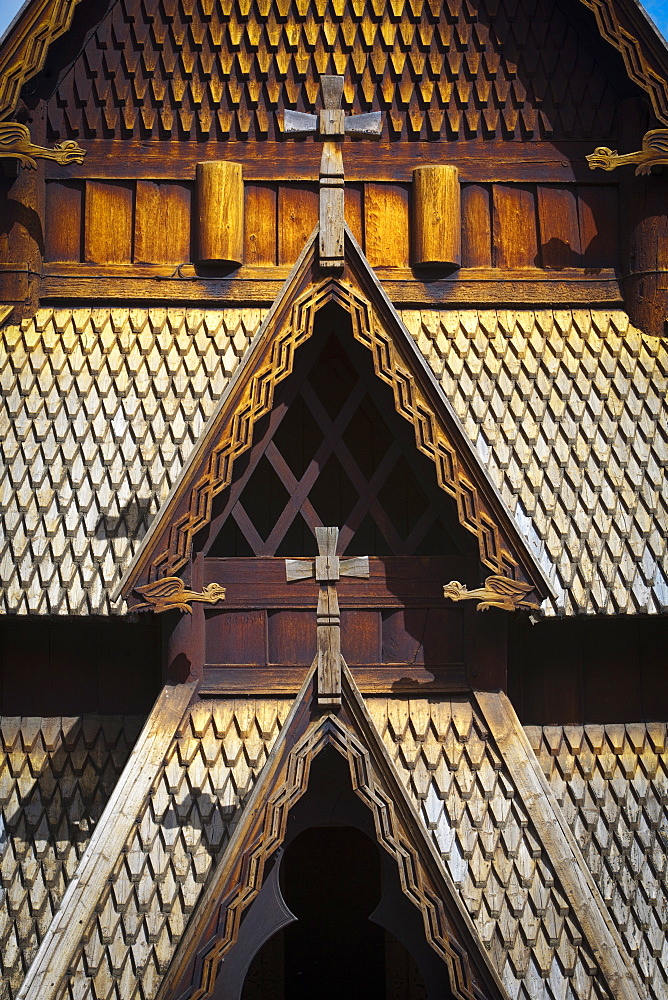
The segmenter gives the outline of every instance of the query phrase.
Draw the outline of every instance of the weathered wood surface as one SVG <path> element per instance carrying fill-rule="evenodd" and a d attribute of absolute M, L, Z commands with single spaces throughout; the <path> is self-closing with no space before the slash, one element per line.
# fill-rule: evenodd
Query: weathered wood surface
<path fill-rule="evenodd" d="M 527 183 L 541 182 L 599 184 L 602 178 L 592 175 L 585 158 L 592 148 L 591 141 L 568 140 L 558 146 L 546 141 L 521 143 L 469 141 L 465 143 L 389 143 L 382 140 L 371 147 L 365 142 L 351 142 L 346 149 L 346 176 L 348 182 L 411 182 L 413 168 L 421 164 L 432 164 L 440 161 L 458 167 L 461 181 L 481 183 L 517 181 L 520 177 Z M 255 145 L 236 142 L 178 143 L 171 141 L 104 140 L 96 139 L 86 143 L 85 176 L 94 179 L 145 179 L 193 181 L 196 162 L 206 160 L 231 160 L 242 163 L 245 178 L 250 181 L 318 181 L 321 146 L 312 140 L 291 142 L 263 141 L 263 155 L 258 157 Z M 74 169 L 47 162 L 44 167 L 47 179 L 75 179 L 83 168 Z M 619 179 L 615 177 L 608 182 L 616 187 Z"/>
<path fill-rule="evenodd" d="M 98 264 L 129 264 L 133 258 L 133 225 L 135 190 L 135 185 L 128 182 L 87 181 L 85 199 L 84 244 L 83 259 L 87 262 Z"/>
<path fill-rule="evenodd" d="M 195 687 L 194 683 L 163 688 L 94 832 L 76 873 L 63 898 L 61 905 L 46 934 L 19 993 L 20 1000 L 51 1000 L 58 995 L 60 986 L 80 943 L 82 929 L 88 922 L 136 819 L 139 806 L 149 791 L 157 767 L 162 760 L 192 698 Z"/>
<path fill-rule="evenodd" d="M 459 173 L 456 167 L 445 165 L 417 167 L 413 172 L 412 233 L 412 263 L 420 265 L 444 265 L 457 268 L 461 264 L 462 218 Z"/>
<path fill-rule="evenodd" d="M 539 838 L 561 882 L 568 901 L 579 921 L 588 943 L 599 964 L 614 1000 L 640 1000 L 644 995 L 630 966 L 626 963 L 624 947 L 580 850 L 539 764 L 511 703 L 503 692 L 493 694 L 477 692 L 476 699 L 505 763 L 536 828 Z"/>
<path fill-rule="evenodd" d="M 203 262 L 211 262 L 240 264 L 243 259 L 244 233 L 244 195 L 241 163 L 228 161 L 205 161 L 197 164 L 196 196 L 197 200 L 197 259 Z"/>

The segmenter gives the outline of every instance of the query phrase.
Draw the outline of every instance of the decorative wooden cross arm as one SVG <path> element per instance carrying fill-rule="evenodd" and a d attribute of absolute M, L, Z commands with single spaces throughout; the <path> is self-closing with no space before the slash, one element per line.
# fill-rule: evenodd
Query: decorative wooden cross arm
<path fill-rule="evenodd" d="M 319 554 L 315 560 L 304 560 L 286 559 L 286 577 L 288 582 L 315 577 L 320 586 L 317 609 L 317 704 L 328 707 L 341 705 L 341 662 L 340 639 L 340 615 L 336 585 L 341 576 L 369 578 L 369 561 L 367 556 L 341 559 L 335 554 L 339 531 L 337 527 L 317 527 L 315 531 Z"/>
<path fill-rule="evenodd" d="M 324 76 L 320 79 L 324 106 L 318 115 L 286 110 L 284 114 L 284 133 L 290 135 L 315 133 L 325 140 L 322 153 L 320 169 L 319 224 L 319 263 L 322 268 L 338 268 L 343 265 L 344 253 L 344 173 L 341 143 L 346 134 L 372 138 L 380 136 L 382 129 L 381 112 L 373 112 L 346 117 L 341 107 L 344 80 L 343 76 Z"/>

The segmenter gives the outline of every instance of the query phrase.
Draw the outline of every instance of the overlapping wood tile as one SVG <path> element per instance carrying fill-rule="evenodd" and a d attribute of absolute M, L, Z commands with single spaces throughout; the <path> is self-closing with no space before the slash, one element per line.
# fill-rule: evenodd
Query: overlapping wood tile
<path fill-rule="evenodd" d="M 179 309 L 82 308 L 78 309 L 41 309 L 30 322 L 0 330 L 0 381 L 4 389 L 0 410 L 0 503 L 3 509 L 0 560 L 4 610 L 57 614 L 107 613 L 110 596 L 159 506 L 168 493 L 261 320 L 260 309 L 191 310 Z"/>
<path fill-rule="evenodd" d="M 609 725 L 526 727 L 527 735 L 577 841 L 647 994 L 648 1000 L 662 1000 L 668 993 L 668 761 L 667 727 L 664 722 Z"/>
<path fill-rule="evenodd" d="M 133 746 L 142 720 L 134 717 L 85 716 L 78 718 L 0 718 L 0 1000 L 15 998 L 28 967 L 72 877 Z"/>
<path fill-rule="evenodd" d="M 189 710 L 157 772 L 147 799 L 141 805 L 130 837 L 120 853 L 111 877 L 102 888 L 94 916 L 86 928 L 58 997 L 73 1000 L 135 1000 L 153 1000 L 189 918 L 207 882 L 209 874 L 227 844 L 231 828 L 266 761 L 291 706 L 290 699 L 223 701 L 196 702 Z"/>
<path fill-rule="evenodd" d="M 665 474 L 668 463 L 668 437 L 664 412 L 668 378 L 668 353 L 665 340 L 645 335 L 630 324 L 626 314 L 618 310 L 531 310 L 402 311 L 402 317 L 463 423 L 480 456 L 554 586 L 557 596 L 546 612 L 595 614 L 658 613 L 668 607 L 668 572 L 665 529 L 668 518 Z"/>
<path fill-rule="evenodd" d="M 257 309 L 41 309 L 34 319 L 0 329 L 0 433 L 1 575 L 3 609 L 20 613 L 109 613 L 111 595 L 162 500 L 166 497 L 264 314 Z M 546 613 L 659 613 L 668 606 L 665 526 L 668 514 L 664 482 L 668 454 L 665 407 L 668 372 L 667 342 L 635 330 L 622 310 L 441 310 L 403 310 L 403 319 L 458 414 L 477 451 L 552 582 L 557 595 Z"/>
<path fill-rule="evenodd" d="M 597 63 L 595 52 L 610 60 L 591 20 L 570 18 L 566 11 L 544 0 L 438 4 L 430 0 L 401 0 L 385 5 L 372 0 L 307 0 L 233 3 L 222 0 L 119 0 L 103 20 L 58 87 L 47 109 L 52 138 L 262 138 L 280 135 L 282 109 L 314 110 L 322 73 L 345 74 L 344 106 L 355 112 L 382 109 L 389 137 L 464 139 L 476 137 L 610 137 L 614 128 L 616 95 L 607 69 Z"/>
<path fill-rule="evenodd" d="M 557 876 L 485 724 L 467 698 L 447 700 L 368 698 L 366 704 L 417 810 L 433 836 L 445 864 L 512 1000 L 581 1000 L 608 997 L 607 987 Z"/>

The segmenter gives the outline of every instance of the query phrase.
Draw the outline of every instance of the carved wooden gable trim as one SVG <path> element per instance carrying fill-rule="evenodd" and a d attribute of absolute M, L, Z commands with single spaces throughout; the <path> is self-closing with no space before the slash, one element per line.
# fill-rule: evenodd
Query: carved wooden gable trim
<path fill-rule="evenodd" d="M 213 994 L 221 962 L 237 941 L 242 915 L 260 893 L 267 865 L 285 839 L 290 810 L 307 791 L 311 764 L 322 750 L 331 746 L 348 761 L 353 791 L 372 812 L 377 841 L 397 863 L 403 893 L 420 912 L 427 941 L 443 963 L 452 994 L 458 1000 L 507 1000 L 507 994 L 486 952 L 410 802 L 370 718 L 348 669 L 344 667 L 342 705 L 337 714 L 321 714 L 313 705 L 313 670 L 309 674 L 225 853 L 191 921 L 158 994 L 159 1000 L 205 1000 Z"/>
<path fill-rule="evenodd" d="M 492 484 L 452 410 L 353 237 L 346 226 L 345 268 L 341 276 L 321 277 L 315 255 L 317 231 L 313 234 L 252 344 L 248 356 L 212 418 L 198 447 L 144 540 L 120 588 L 126 598 L 140 584 L 178 573 L 189 561 L 195 535 L 211 521 L 214 498 L 231 484 L 234 461 L 251 447 L 255 423 L 272 409 L 276 387 L 293 371 L 295 351 L 313 336 L 315 316 L 324 305 L 335 302 L 350 315 L 354 338 L 372 352 L 375 374 L 392 388 L 395 410 L 414 427 L 416 447 L 434 462 L 438 485 L 455 500 L 459 523 L 477 538 L 481 563 L 495 574 L 530 583 L 542 598 L 550 592 L 549 584 Z"/>
<path fill-rule="evenodd" d="M 75 8 L 81 0 L 35 0 L 24 12 L 20 21 L 0 51 L 0 120 L 12 113 L 17 103 L 22 86 L 43 68 L 50 44 L 67 31 L 70 27 Z"/>

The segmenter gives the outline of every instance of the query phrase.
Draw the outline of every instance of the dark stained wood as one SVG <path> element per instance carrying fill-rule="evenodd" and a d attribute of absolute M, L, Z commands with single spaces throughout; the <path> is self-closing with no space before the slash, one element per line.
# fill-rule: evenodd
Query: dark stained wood
<path fill-rule="evenodd" d="M 518 268 L 539 266 L 536 224 L 536 202 L 535 189 L 526 186 L 494 184 L 493 189 L 493 233 L 494 265 L 499 268 Z"/>
<path fill-rule="evenodd" d="M 298 666 L 311 664 L 316 652 L 316 621 L 314 612 L 306 610 L 275 610 L 268 615 L 268 660 L 272 665 Z"/>
<path fill-rule="evenodd" d="M 134 184 L 118 182 L 87 181 L 85 196 L 85 214 L 84 259 L 88 262 L 102 264 L 129 264 L 133 258 L 133 232 Z"/>
<path fill-rule="evenodd" d="M 0 627 L 0 714 L 37 716 L 76 715 L 83 713 L 118 714 L 144 713 L 149 710 L 160 690 L 161 622 L 150 615 L 143 615 L 138 621 L 74 619 L 58 621 L 30 620 L 4 621 Z"/>
<path fill-rule="evenodd" d="M 349 666 L 369 664 L 376 664 L 382 662 L 381 634 L 381 612 L 374 610 L 342 610 L 341 615 L 341 653 Z"/>
<path fill-rule="evenodd" d="M 619 267 L 620 260 L 619 251 L 620 234 L 619 229 L 619 188 L 615 185 L 577 185 L 578 210 L 582 258 L 582 267 L 589 268 Z"/>
<path fill-rule="evenodd" d="M 134 262 L 158 264 L 178 264 L 191 261 L 191 238 L 192 188 L 188 185 L 168 182 L 158 183 L 143 180 L 137 182 L 134 227 Z"/>
<path fill-rule="evenodd" d="M 462 692 L 470 689 L 462 662 L 430 667 L 407 665 L 384 665 L 380 667 L 351 667 L 351 672 L 362 694 L 414 694 L 418 697 L 434 694 Z M 303 684 L 308 668 L 304 666 L 292 668 L 288 667 L 252 668 L 241 666 L 208 667 L 198 690 L 200 697 L 249 696 L 295 696 Z"/>
<path fill-rule="evenodd" d="M 576 193 L 573 189 L 538 184 L 537 193 L 538 217 L 538 241 L 540 245 L 540 262 L 545 269 L 562 269 L 566 267 L 580 267 L 581 257 L 580 234 Z"/>
<path fill-rule="evenodd" d="M 337 587 L 341 609 L 372 607 L 384 608 L 417 607 L 446 607 L 442 592 L 443 582 L 467 574 L 466 562 L 459 557 L 415 557 L 409 558 L 369 557 L 370 575 L 368 580 L 342 577 Z M 203 583 L 220 582 L 226 587 L 225 608 L 316 608 L 318 588 L 313 579 L 286 583 L 285 560 L 281 558 L 217 558 L 209 557 L 204 560 Z M 453 609 L 453 614 L 460 614 L 459 609 Z"/>
<path fill-rule="evenodd" d="M 462 268 L 490 268 L 492 264 L 492 225 L 490 205 L 491 201 L 490 185 L 472 184 L 464 184 L 462 188 Z"/>
<path fill-rule="evenodd" d="M 463 143 L 413 142 L 352 142 L 345 145 L 345 170 L 348 184 L 368 181 L 410 183 L 413 169 L 421 164 L 445 163 L 458 166 L 462 182 L 490 183 L 516 181 L 520 177 L 528 183 L 543 182 L 568 183 L 577 180 L 586 184 L 601 183 L 589 169 L 585 156 L 592 151 L 592 139 L 566 141 L 557 145 L 548 141 L 515 142 L 470 140 Z M 199 143 L 166 141 L 109 140 L 97 138 L 86 141 L 87 154 L 84 167 L 65 167 L 49 161 L 45 166 L 47 178 L 74 179 L 82 176 L 99 179 L 144 179 L 194 181 L 196 163 L 209 158 L 242 162 L 245 180 L 268 182 L 292 181 L 296 178 L 317 182 L 322 148 L 318 141 L 264 141 L 261 156 L 256 145 L 229 141 Z M 614 174 L 609 183 L 618 184 Z"/>
<path fill-rule="evenodd" d="M 408 608 L 384 613 L 382 624 L 382 660 L 386 663 L 411 663 L 418 665 L 436 662 L 460 662 L 464 659 L 463 636 L 464 614 L 460 609 L 443 606 L 427 608 Z"/>
<path fill-rule="evenodd" d="M 297 259 L 318 221 L 318 192 L 315 186 L 307 187 L 303 186 L 280 185 L 278 191 L 278 263 L 290 265 Z"/>
<path fill-rule="evenodd" d="M 275 185 L 268 184 L 246 183 L 245 188 L 245 229 L 244 264 L 252 266 L 275 266 L 277 262 L 277 190 Z"/>
<path fill-rule="evenodd" d="M 266 612 L 261 610 L 231 611 L 207 611 L 206 644 L 206 662 L 217 664 L 229 663 L 234 664 L 244 664 L 250 666 L 265 666 L 267 662 Z"/>
<path fill-rule="evenodd" d="M 47 183 L 46 192 L 45 259 L 51 261 L 80 262 L 82 253 L 83 199 L 84 185 L 82 181 L 55 181 Z"/>
<path fill-rule="evenodd" d="M 366 255 L 372 267 L 401 268 L 407 267 L 409 262 L 409 236 L 408 187 L 403 185 L 367 183 L 364 187 L 364 226 Z"/>

